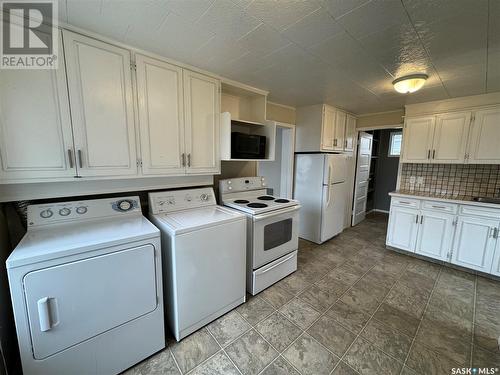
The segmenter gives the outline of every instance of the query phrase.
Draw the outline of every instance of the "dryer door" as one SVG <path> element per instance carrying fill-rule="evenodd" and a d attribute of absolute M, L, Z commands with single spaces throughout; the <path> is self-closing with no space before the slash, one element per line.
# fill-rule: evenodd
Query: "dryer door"
<path fill-rule="evenodd" d="M 24 278 L 24 287 L 30 327 L 34 359 L 43 359 L 131 320 L 155 310 L 157 306 L 156 276 L 155 269 L 155 250 L 151 244 L 119 251 L 30 272 Z"/>

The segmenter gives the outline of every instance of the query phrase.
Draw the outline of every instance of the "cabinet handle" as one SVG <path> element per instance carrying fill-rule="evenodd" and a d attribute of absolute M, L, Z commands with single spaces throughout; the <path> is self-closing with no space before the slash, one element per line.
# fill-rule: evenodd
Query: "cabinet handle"
<path fill-rule="evenodd" d="M 403 201 L 399 201 L 400 204 L 403 204 L 408 205 L 412 203 L 404 201 Z"/>
<path fill-rule="evenodd" d="M 493 238 L 497 239 L 498 237 L 499 230 L 496 226 L 493 231 Z"/>
<path fill-rule="evenodd" d="M 83 168 L 83 161 L 82 152 L 80 148 L 77 152 L 78 156 L 79 167 L 82 168 Z"/>
<path fill-rule="evenodd" d="M 183 167 L 187 166 L 186 165 L 185 157 L 185 153 L 182 153 L 181 158 L 181 162 Z"/>
<path fill-rule="evenodd" d="M 187 166 L 190 167 L 191 167 L 191 156 L 190 152 L 187 156 Z"/>
<path fill-rule="evenodd" d="M 70 168 L 74 168 L 74 164 L 73 159 L 72 150 L 70 149 L 67 150 L 69 163 Z"/>
<path fill-rule="evenodd" d="M 430 150 L 431 152 L 430 148 L 428 151 L 427 158 L 428 159 L 430 159 Z"/>
<path fill-rule="evenodd" d="M 344 148 L 347 148 L 347 145 L 348 143 L 346 139 L 344 142 Z"/>
<path fill-rule="evenodd" d="M 423 215 L 421 215 L 420 218 L 420 224 L 424 223 L 423 222 Z"/>
<path fill-rule="evenodd" d="M 447 208 L 443 206 L 439 206 L 433 205 L 430 207 L 438 209 L 445 209 Z"/>
<path fill-rule="evenodd" d="M 433 150 L 432 159 L 436 158 L 435 157 L 435 150 Z"/>
<path fill-rule="evenodd" d="M 333 144 L 335 148 L 337 145 L 337 139 L 334 139 L 334 140 Z"/>
<path fill-rule="evenodd" d="M 418 224 L 419 216 L 420 215 L 416 215 L 416 224 Z"/>

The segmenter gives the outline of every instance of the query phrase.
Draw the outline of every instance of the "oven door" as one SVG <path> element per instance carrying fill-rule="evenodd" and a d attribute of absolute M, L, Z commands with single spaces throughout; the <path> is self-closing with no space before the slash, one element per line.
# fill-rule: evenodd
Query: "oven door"
<path fill-rule="evenodd" d="M 253 262 L 252 267 L 254 270 L 268 263 L 273 261 L 286 254 L 298 249 L 298 216 L 300 205 L 291 207 L 253 216 L 253 240 L 252 238 Z"/>

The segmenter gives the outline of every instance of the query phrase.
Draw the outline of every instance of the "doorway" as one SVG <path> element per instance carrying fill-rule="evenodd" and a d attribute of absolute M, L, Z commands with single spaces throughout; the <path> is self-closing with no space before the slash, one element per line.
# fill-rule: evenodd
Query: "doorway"
<path fill-rule="evenodd" d="M 388 213 L 390 208 L 390 199 L 389 192 L 396 190 L 402 141 L 402 128 L 398 127 L 390 128 L 367 130 L 358 132 L 358 146 L 356 160 L 356 171 L 353 198 L 352 225 L 355 226 L 365 219 L 366 215 L 371 212 L 377 212 Z"/>
<path fill-rule="evenodd" d="M 275 158 L 273 161 L 258 162 L 257 169 L 257 175 L 262 176 L 266 178 L 268 190 L 269 194 L 282 197 L 283 198 L 292 199 L 294 160 L 295 130 L 295 126 L 290 124 L 280 123 L 276 122 L 276 129 Z"/>

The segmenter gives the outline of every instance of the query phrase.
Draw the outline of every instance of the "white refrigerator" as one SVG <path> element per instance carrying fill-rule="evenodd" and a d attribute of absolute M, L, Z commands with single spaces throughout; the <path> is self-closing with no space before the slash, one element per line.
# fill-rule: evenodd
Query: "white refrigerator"
<path fill-rule="evenodd" d="M 324 242 L 343 231 L 347 201 L 347 185 L 346 181 L 347 171 L 347 156 L 341 154 L 309 153 L 295 155 L 295 171 L 294 198 L 301 202 L 301 207 L 299 222 L 299 237 L 320 244 Z"/>

